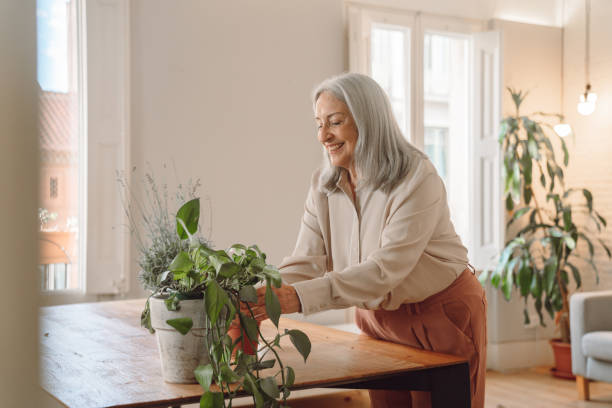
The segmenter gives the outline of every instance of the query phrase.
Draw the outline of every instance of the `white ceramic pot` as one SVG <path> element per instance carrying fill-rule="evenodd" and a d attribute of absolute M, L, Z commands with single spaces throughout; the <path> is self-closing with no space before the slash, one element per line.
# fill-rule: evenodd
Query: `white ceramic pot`
<path fill-rule="evenodd" d="M 201 364 L 205 365 L 209 363 L 207 339 L 205 305 L 203 299 L 185 300 L 180 300 L 180 311 L 168 311 L 163 299 L 151 297 L 150 302 L 151 323 L 156 332 L 161 361 L 163 377 L 166 382 L 173 383 L 196 383 L 194 372 L 195 368 Z M 186 335 L 182 335 L 174 328 L 166 323 L 168 319 L 190 317 L 193 322 L 193 327 Z"/>

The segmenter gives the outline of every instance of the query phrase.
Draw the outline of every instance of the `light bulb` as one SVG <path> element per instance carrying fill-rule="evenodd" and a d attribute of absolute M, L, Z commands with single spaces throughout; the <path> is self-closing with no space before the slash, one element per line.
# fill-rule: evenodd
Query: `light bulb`
<path fill-rule="evenodd" d="M 592 114 L 594 111 L 596 106 L 597 94 L 592 92 L 586 92 L 585 94 L 581 94 L 579 102 L 577 106 L 578 112 L 582 115 L 586 116 Z"/>
<path fill-rule="evenodd" d="M 571 134 L 572 133 L 572 129 L 570 125 L 565 123 L 560 123 L 554 126 L 554 131 L 561 137 L 565 137 Z"/>

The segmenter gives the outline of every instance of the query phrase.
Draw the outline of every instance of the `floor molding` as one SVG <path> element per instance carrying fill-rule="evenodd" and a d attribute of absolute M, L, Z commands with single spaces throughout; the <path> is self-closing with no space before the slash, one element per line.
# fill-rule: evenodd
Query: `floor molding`
<path fill-rule="evenodd" d="M 503 372 L 539 366 L 551 366 L 554 362 L 554 356 L 550 345 L 548 339 L 542 339 L 533 341 L 521 341 L 498 343 L 489 343 L 487 347 L 487 369 Z"/>

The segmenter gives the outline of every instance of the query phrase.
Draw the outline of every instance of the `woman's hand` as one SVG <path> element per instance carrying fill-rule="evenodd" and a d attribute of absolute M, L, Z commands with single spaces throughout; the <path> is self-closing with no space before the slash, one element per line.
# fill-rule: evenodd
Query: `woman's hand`
<path fill-rule="evenodd" d="M 301 304 L 295 288 L 290 285 L 282 284 L 281 288 L 271 288 L 277 296 L 281 307 L 281 314 L 287 314 L 301 311 Z M 251 309 L 255 318 L 259 322 L 268 318 L 266 311 L 265 301 L 266 287 L 262 287 L 257 290 L 258 299 L 257 303 L 248 303 Z M 241 304 L 241 312 L 250 317 L 250 312 L 245 304 Z"/>

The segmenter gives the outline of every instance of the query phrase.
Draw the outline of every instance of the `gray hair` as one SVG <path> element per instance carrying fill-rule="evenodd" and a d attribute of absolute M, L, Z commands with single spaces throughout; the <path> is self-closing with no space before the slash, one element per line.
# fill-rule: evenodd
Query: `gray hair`
<path fill-rule="evenodd" d="M 383 89 L 371 78 L 365 75 L 353 73 L 346 73 L 326 80 L 316 87 L 313 93 L 313 108 L 322 92 L 328 92 L 346 104 L 355 122 L 358 132 L 358 136 L 354 154 L 354 165 L 359 177 L 359 187 L 366 186 L 389 193 L 407 174 L 414 157 L 425 156 L 406 140 L 397 123 L 388 98 Z M 342 168 L 333 166 L 329 157 L 329 153 L 324 149 L 324 168 L 320 176 L 321 190 L 328 194 L 336 189 L 336 185 L 342 172 Z"/>

